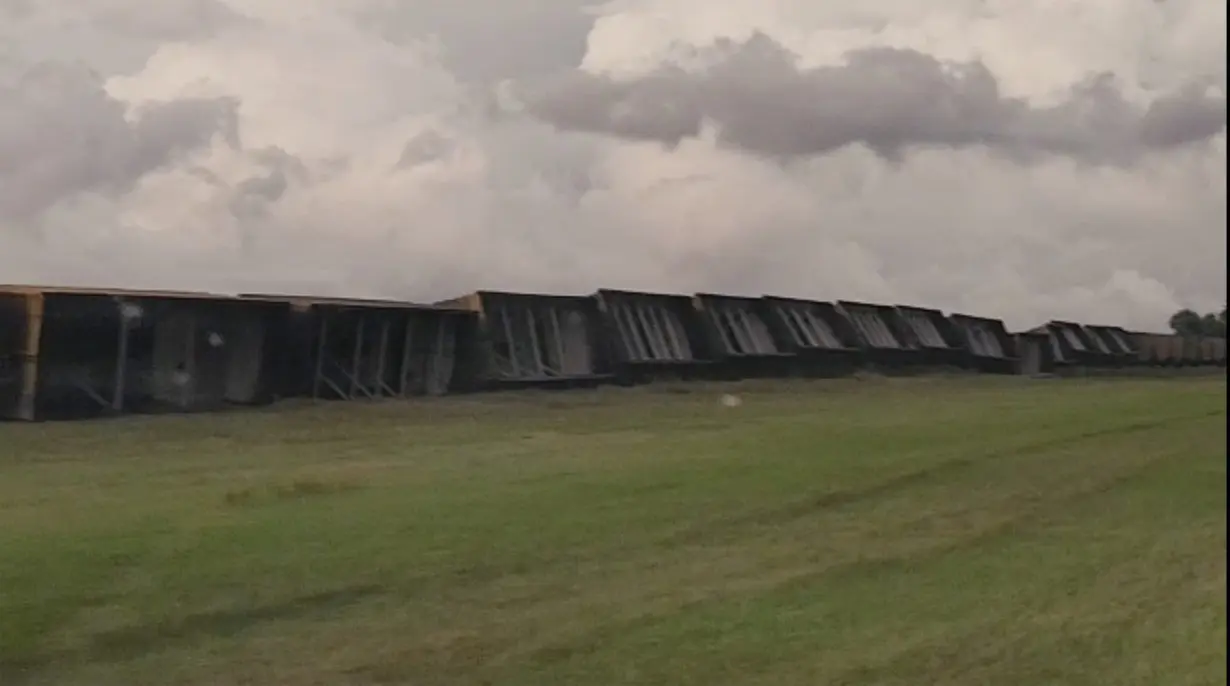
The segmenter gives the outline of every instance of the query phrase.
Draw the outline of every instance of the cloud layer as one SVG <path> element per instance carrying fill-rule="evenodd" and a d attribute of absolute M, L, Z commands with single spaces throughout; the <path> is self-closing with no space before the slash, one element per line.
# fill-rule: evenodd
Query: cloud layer
<path fill-rule="evenodd" d="M 1225 6 L 1194 0 L 1091 0 L 1085 4 L 947 0 L 932 3 L 776 0 L 628 0 L 589 10 L 576 0 L 547 0 L 488 13 L 474 0 L 426 9 L 393 0 L 167 0 L 154 12 L 134 0 L 0 2 L 0 250 L 0 280 L 227 290 L 302 291 L 429 300 L 483 287 L 584 293 L 600 286 L 688 292 L 701 290 L 903 302 L 1006 317 L 1016 327 L 1058 316 L 1157 329 L 1177 307 L 1220 308 L 1225 292 Z"/>
<path fill-rule="evenodd" d="M 124 104 L 107 95 L 97 75 L 80 66 L 43 61 L 30 69 L 13 85 L 0 85 L 0 121 L 7 123 L 0 141 L 0 219 L 15 222 L 33 220 L 63 199 L 88 192 L 126 193 L 145 175 L 174 163 L 179 157 L 208 146 L 217 135 L 233 148 L 238 146 L 237 102 L 230 98 L 185 98 L 164 102 L 152 102 L 128 112 Z"/>
<path fill-rule="evenodd" d="M 849 52 L 841 65 L 798 68 L 798 57 L 761 32 L 738 44 L 724 39 L 693 57 L 699 69 L 669 64 L 633 78 L 575 72 L 529 98 L 528 110 L 562 130 L 599 133 L 676 145 L 683 139 L 699 137 L 706 125 L 715 127 L 717 141 L 750 153 L 784 159 L 827 154 L 849 145 L 862 144 L 886 159 L 900 160 L 910 147 L 962 148 L 982 146 L 1026 159 L 1042 154 L 1066 155 L 1087 162 L 1130 164 L 1148 152 L 1207 142 L 1226 128 L 1225 95 L 1209 92 L 1209 83 L 1193 83 L 1161 95 L 1143 107 L 1128 102 L 1108 72 L 1072 85 L 1056 104 L 1036 105 L 1021 97 L 1005 97 L 994 74 L 982 62 L 946 63 L 916 50 L 887 47 L 862 48 Z"/>

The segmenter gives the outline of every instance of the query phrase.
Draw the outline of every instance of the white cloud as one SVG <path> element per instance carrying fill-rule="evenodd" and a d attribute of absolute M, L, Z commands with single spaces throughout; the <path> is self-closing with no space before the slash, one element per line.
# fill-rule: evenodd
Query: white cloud
<path fill-rule="evenodd" d="M 0 150 L 19 151 L 20 167 L 0 159 L 0 280 L 296 291 L 433 299 L 480 287 L 588 292 L 598 287 L 758 293 L 903 302 L 1001 316 L 1017 327 L 1054 317 L 1158 328 L 1177 307 L 1220 308 L 1225 292 L 1225 134 L 1127 156 L 1114 165 L 1094 166 L 1051 154 L 1024 162 L 979 147 L 908 149 L 889 162 L 858 146 L 777 164 L 722 145 L 712 124 L 675 146 L 562 133 L 527 117 L 497 113 L 492 90 L 527 92 L 543 79 L 578 68 L 630 77 L 688 59 L 720 37 L 740 41 L 758 31 L 796 54 L 801 68 L 840 64 L 851 49 L 888 46 L 951 61 L 982 61 L 1006 96 L 1046 108 L 1091 73 L 1112 72 L 1129 104 L 1142 105 L 1195 79 L 1225 90 L 1225 6 L 1197 0 L 981 1 L 626 0 L 587 13 L 579 0 L 509 3 L 490 13 L 469 0 L 440 6 L 388 0 L 175 0 L 152 12 L 130 0 L 10 3 L 0 5 L 0 89 L 11 88 L 41 62 L 67 57 L 92 66 L 105 81 L 106 94 L 81 87 L 58 100 L 14 100 L 13 116 L 0 117 Z M 133 158 L 138 108 L 189 98 L 198 103 L 236 103 L 237 139 L 228 140 L 226 121 L 185 117 L 182 142 L 163 124 L 154 147 Z M 788 116 L 766 102 L 753 125 L 770 130 Z M 82 105 L 87 102 L 128 116 L 107 121 Z"/>

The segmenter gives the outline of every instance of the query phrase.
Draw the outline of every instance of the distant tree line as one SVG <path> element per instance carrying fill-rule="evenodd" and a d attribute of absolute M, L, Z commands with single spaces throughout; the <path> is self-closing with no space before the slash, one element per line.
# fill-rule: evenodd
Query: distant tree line
<path fill-rule="evenodd" d="M 1220 313 L 1209 313 L 1202 315 L 1190 309 L 1184 309 L 1177 312 L 1170 318 L 1169 323 L 1172 330 L 1177 334 L 1188 337 L 1212 337 L 1225 338 L 1227 330 L 1227 311 L 1224 306 Z"/>

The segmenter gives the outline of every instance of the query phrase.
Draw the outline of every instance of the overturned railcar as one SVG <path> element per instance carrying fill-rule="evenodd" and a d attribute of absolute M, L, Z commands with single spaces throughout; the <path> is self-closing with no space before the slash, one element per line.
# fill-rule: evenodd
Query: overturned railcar
<path fill-rule="evenodd" d="M 1040 376 L 1054 374 L 1061 351 L 1048 330 L 1043 327 L 1039 327 L 1035 329 L 1010 335 L 1016 355 L 1015 366 L 1015 373 L 1027 376 Z"/>
<path fill-rule="evenodd" d="M 503 387 L 561 386 L 566 387 L 596 385 L 612 377 L 597 301 L 589 297 L 481 291 L 437 304 L 475 313 L 477 328 L 470 354 L 466 356 L 465 385 L 477 389 Z"/>
<path fill-rule="evenodd" d="M 645 380 L 706 377 L 713 374 L 713 359 L 698 312 L 689 296 L 613 290 L 601 290 L 592 295 L 602 316 L 604 334 L 608 343 L 613 371 L 622 382 L 629 383 Z"/>
<path fill-rule="evenodd" d="M 743 297 L 702 293 L 694 296 L 693 303 L 700 316 L 703 330 L 707 336 L 707 347 L 713 352 L 715 373 L 731 378 L 787 376 L 791 374 L 795 355 L 780 345 L 768 323 L 769 309 L 761 298 Z"/>
<path fill-rule="evenodd" d="M 929 366 L 964 367 L 969 364 L 969 352 L 964 339 L 954 324 L 939 310 L 911 306 L 899 305 L 894 308 L 889 321 L 898 338 L 918 353 L 917 363 Z"/>
<path fill-rule="evenodd" d="M 804 375 L 835 376 L 853 372 L 861 362 L 863 353 L 859 336 L 851 323 L 832 303 L 770 296 L 763 297 L 766 314 L 766 322 L 782 350 L 793 352 L 796 358 L 795 370 Z"/>
<path fill-rule="evenodd" d="M 1074 327 L 1076 331 L 1084 340 L 1089 353 L 1086 357 L 1086 364 L 1091 367 L 1110 368 L 1121 366 L 1125 357 L 1117 351 L 1117 347 L 1112 340 L 1099 335 L 1091 327 L 1084 325 L 1064 322 L 1065 326 Z"/>
<path fill-rule="evenodd" d="M 888 369 L 901 369 L 925 365 L 927 361 L 921 350 L 905 339 L 898 326 L 896 307 L 849 301 L 837 301 L 837 309 L 850 323 L 857 335 L 867 364 Z"/>
<path fill-rule="evenodd" d="M 1120 327 L 1108 326 L 1090 325 L 1085 327 L 1090 336 L 1100 343 L 1099 352 L 1104 352 L 1111 358 L 1108 362 L 1110 366 L 1119 367 L 1135 366 L 1138 362 L 1138 350 L 1125 330 Z"/>
<path fill-rule="evenodd" d="M 952 326 L 961 338 L 962 345 L 968 352 L 968 363 L 973 369 L 985 373 L 1009 374 L 1018 373 L 1021 368 L 1020 359 L 1020 351 L 1001 320 L 962 314 L 952 314 L 948 318 Z M 1030 351 L 1036 357 L 1029 362 L 1031 368 L 1042 368 L 1043 362 L 1039 356 L 1041 351 Z M 1027 373 L 1035 374 L 1044 372 L 1036 371 Z M 1036 339 L 1031 345 L 1038 345 Z"/>
<path fill-rule="evenodd" d="M 1106 344 L 1094 336 L 1083 326 L 1077 323 L 1062 321 L 1052 321 L 1036 329 L 1045 333 L 1050 337 L 1057 367 L 1062 369 L 1113 366 L 1115 358 Z"/>
<path fill-rule="evenodd" d="M 250 294 L 241 299 L 279 303 L 279 317 L 270 339 L 279 353 L 272 384 L 278 397 L 309 397 L 313 399 L 355 400 L 445 394 L 458 387 L 458 361 L 474 334 L 473 314 L 462 310 L 394 301 L 302 297 Z"/>
<path fill-rule="evenodd" d="M 13 419 L 72 418 L 131 412 L 212 410 L 227 405 L 265 402 L 272 398 L 267 371 L 269 329 L 277 308 L 266 302 L 244 302 L 231 296 L 175 292 L 28 287 L 0 287 L 4 302 L 0 323 L 0 346 L 6 361 L 0 374 L 0 413 Z"/>
<path fill-rule="evenodd" d="M 1031 340 L 1044 341 L 1054 371 L 1075 366 L 1076 362 L 1075 357 L 1070 354 L 1071 344 L 1063 342 L 1060 332 L 1049 325 L 1044 324 L 1020 333 L 1016 336 L 1018 344 L 1023 344 Z"/>

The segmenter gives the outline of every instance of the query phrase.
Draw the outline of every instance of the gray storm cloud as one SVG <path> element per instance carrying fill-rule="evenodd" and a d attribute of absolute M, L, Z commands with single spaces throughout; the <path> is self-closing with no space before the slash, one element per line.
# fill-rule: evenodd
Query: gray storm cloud
<path fill-rule="evenodd" d="M 1043 153 L 1062 155 L 1094 163 L 1127 164 L 1147 151 L 1205 141 L 1226 128 L 1226 99 L 1194 85 L 1163 95 L 1144 108 L 1128 101 L 1110 75 L 1099 74 L 1072 86 L 1059 103 L 1042 107 L 1003 94 L 996 78 L 982 62 L 948 63 L 914 50 L 879 47 L 848 52 L 844 65 L 799 69 L 794 55 L 763 33 L 741 43 L 724 40 L 697 54 L 708 66 L 698 70 L 669 65 L 631 79 L 577 72 L 529 92 L 525 102 L 528 112 L 561 130 L 599 134 L 675 145 L 713 125 L 722 144 L 767 157 L 792 158 L 823 155 L 852 144 L 863 144 L 885 158 L 896 159 L 909 147 L 985 147 L 1024 158 Z"/>
<path fill-rule="evenodd" d="M 295 292 L 434 300 L 477 288 L 582 293 L 599 286 L 677 292 L 710 291 L 903 302 L 1002 316 L 1023 327 L 1052 316 L 1153 328 L 1182 305 L 1206 310 L 1221 304 L 1225 289 L 1225 101 L 1187 78 L 1206 74 L 1224 90 L 1224 8 L 1199 0 L 997 4 L 974 12 L 965 0 L 921 4 L 836 1 L 803 16 L 786 5 L 728 0 L 635 0 L 580 14 L 581 0 L 548 0 L 475 14 L 475 0 L 450 4 L 373 0 L 166 0 L 153 11 L 135 0 L 39 0 L 14 13 L 12 0 L 0 0 L 0 282 Z M 951 64 L 928 53 L 980 54 L 985 62 Z M 1148 84 L 1157 91 L 1143 103 L 1122 84 Z M 874 23 L 846 21 L 847 10 L 877 15 Z M 751 25 L 765 34 L 739 43 L 718 36 L 744 36 Z M 681 55 L 687 68 L 656 65 Z M 558 135 L 561 129 L 605 135 Z"/>
<path fill-rule="evenodd" d="M 151 171 L 173 163 L 181 154 L 209 145 L 218 135 L 234 146 L 238 145 L 237 101 L 228 98 L 208 99 L 182 99 L 143 106 L 130 121 L 125 105 L 107 95 L 97 75 L 83 67 L 45 62 L 29 70 L 14 85 L 0 85 L 0 219 L 31 219 L 62 200 L 84 192 L 122 193 Z"/>

